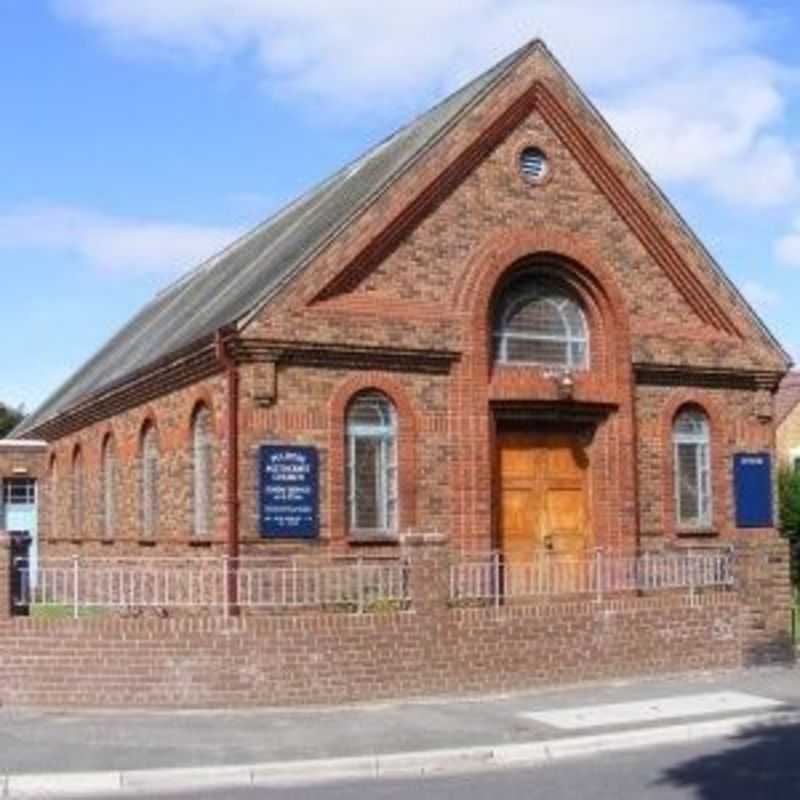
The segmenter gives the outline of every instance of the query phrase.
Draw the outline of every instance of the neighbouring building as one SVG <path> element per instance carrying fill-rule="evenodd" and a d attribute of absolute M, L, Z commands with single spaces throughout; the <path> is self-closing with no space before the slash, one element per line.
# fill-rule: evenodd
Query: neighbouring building
<path fill-rule="evenodd" d="M 30 548 L 29 553 L 33 567 L 32 574 L 35 578 L 38 555 L 38 499 L 46 461 L 47 444 L 43 442 L 0 439 L 0 530 L 27 535 L 30 539 Z"/>
<path fill-rule="evenodd" d="M 622 552 L 734 542 L 739 536 L 775 537 L 771 517 L 740 528 L 734 477 L 736 457 L 770 454 L 774 449 L 773 398 L 790 359 L 678 213 L 540 41 L 516 52 L 161 293 L 14 432 L 14 437 L 46 440 L 39 540 L 46 554 L 268 553 L 307 548 L 337 554 L 394 547 L 405 531 L 440 532 L 465 552 L 499 548 L 511 562 L 549 553 L 579 556 L 599 549 Z"/>
<path fill-rule="evenodd" d="M 781 383 L 776 399 L 775 412 L 777 458 L 780 466 L 789 467 L 800 470 L 800 372 L 793 371 L 787 374 Z"/>

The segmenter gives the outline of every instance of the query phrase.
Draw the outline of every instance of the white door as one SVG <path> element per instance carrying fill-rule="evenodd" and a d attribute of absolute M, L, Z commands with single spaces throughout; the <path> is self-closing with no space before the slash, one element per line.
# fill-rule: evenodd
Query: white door
<path fill-rule="evenodd" d="M 31 538 L 30 559 L 30 581 L 32 586 L 36 585 L 37 579 L 38 551 L 37 508 L 37 487 L 35 479 L 23 478 L 13 478 L 3 480 L 2 507 L 0 511 L 1 528 L 10 531 L 26 532 Z"/>

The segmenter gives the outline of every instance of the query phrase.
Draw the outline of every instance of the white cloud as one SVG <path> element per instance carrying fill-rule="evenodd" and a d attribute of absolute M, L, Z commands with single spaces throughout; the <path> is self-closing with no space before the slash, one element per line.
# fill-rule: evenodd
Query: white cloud
<path fill-rule="evenodd" d="M 777 132 L 785 112 L 785 101 L 782 94 L 782 71 L 774 64 L 760 57 L 726 57 L 700 73 L 682 71 L 666 80 L 647 84 L 617 96 L 609 102 L 607 111 L 611 122 L 657 179 L 700 184 L 717 196 L 730 202 L 758 206 L 779 205 L 795 197 L 800 186 L 796 148 Z"/>
<path fill-rule="evenodd" d="M 20 209 L 0 215 L 0 247 L 54 251 L 77 255 L 98 271 L 136 274 L 157 272 L 179 273 L 216 253 L 241 233 L 236 228 L 195 225 L 177 222 L 165 222 L 114 217 L 79 208 L 59 206 L 40 206 Z"/>
<path fill-rule="evenodd" d="M 795 145 L 782 137 L 773 135 L 758 136 L 750 148 L 746 148 L 738 157 L 718 164 L 718 169 L 709 176 L 709 183 L 719 196 L 737 204 L 763 207 L 784 205 L 797 197 L 800 186 L 800 178 L 798 170 L 798 151 Z"/>
<path fill-rule="evenodd" d="M 362 114 L 401 106 L 418 107 L 421 101 L 451 89 L 533 36 L 542 36 L 579 81 L 592 92 L 638 157 L 658 180 L 697 184 L 720 199 L 737 204 L 765 206 L 787 202 L 799 191 L 797 152 L 780 132 L 785 108 L 782 68 L 757 53 L 762 29 L 759 17 L 728 0 L 405 0 L 157 0 L 53 0 L 64 15 L 96 29 L 117 47 L 211 60 L 243 57 L 251 62 L 271 89 L 281 94 Z"/>
<path fill-rule="evenodd" d="M 543 35 L 583 83 L 602 84 L 639 80 L 676 64 L 695 63 L 712 55 L 748 46 L 758 32 L 754 20 L 729 2 L 715 0 L 531 0 L 248 0 L 55 0 L 65 15 L 81 20 L 122 46 L 143 45 L 168 51 L 194 54 L 205 59 L 250 54 L 271 80 L 338 102 L 359 99 L 367 106 L 389 93 L 426 91 L 430 86 L 453 85 L 534 36 Z"/>
<path fill-rule="evenodd" d="M 781 304 L 781 296 L 778 292 L 763 284 L 754 280 L 745 280 L 741 286 L 742 292 L 755 309 L 761 313 L 769 311 L 777 307 Z"/>
<path fill-rule="evenodd" d="M 777 241 L 775 247 L 775 257 L 779 262 L 792 267 L 800 267 L 800 216 L 796 219 L 792 230 Z"/>

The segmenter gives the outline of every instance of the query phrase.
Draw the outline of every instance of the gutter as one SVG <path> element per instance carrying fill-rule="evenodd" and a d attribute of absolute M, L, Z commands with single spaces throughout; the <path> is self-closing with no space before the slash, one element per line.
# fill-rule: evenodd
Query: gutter
<path fill-rule="evenodd" d="M 43 419 L 39 419 L 43 409 L 47 408 L 69 385 L 69 381 L 55 392 L 37 409 L 27 416 L 9 435 L 13 438 L 33 436 L 50 441 L 66 435 L 71 432 L 141 403 L 143 387 L 155 378 L 159 383 L 159 394 L 163 394 L 163 371 L 174 374 L 176 365 L 190 364 L 199 359 L 211 360 L 212 365 L 217 364 L 213 349 L 215 340 L 214 335 L 207 335 L 191 343 L 102 386 L 96 391 L 73 400 L 64 410 L 55 412 Z M 94 408 L 109 401 L 115 405 L 112 413 L 100 413 L 97 417 L 91 413 Z M 132 402 L 115 403 L 116 399 L 132 390 L 136 391 L 136 399 Z"/>
<path fill-rule="evenodd" d="M 228 560 L 228 567 L 226 579 L 226 605 L 229 613 L 237 615 L 239 611 L 238 604 L 238 565 L 240 548 L 239 535 L 240 510 L 239 491 L 239 426 L 240 380 L 238 367 L 228 348 L 228 340 L 225 333 L 221 328 L 215 336 L 215 345 L 216 357 L 225 373 L 227 386 L 226 393 L 227 422 L 226 426 L 227 448 L 227 481 L 226 494 L 227 516 L 227 529 L 225 543 L 225 554 Z"/>

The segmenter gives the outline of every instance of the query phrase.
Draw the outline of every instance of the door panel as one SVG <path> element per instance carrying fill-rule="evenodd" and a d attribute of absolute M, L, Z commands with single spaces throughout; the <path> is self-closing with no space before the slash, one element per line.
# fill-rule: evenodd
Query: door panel
<path fill-rule="evenodd" d="M 546 523 L 551 534 L 577 536 L 581 535 L 584 529 L 584 495 L 581 487 L 559 488 L 548 487 L 546 494 Z"/>
<path fill-rule="evenodd" d="M 531 560 L 533 536 L 539 525 L 539 510 L 536 504 L 536 498 L 530 488 L 521 488 L 506 488 L 503 492 L 502 515 L 501 523 L 502 539 L 501 545 L 503 552 L 516 561 Z"/>
<path fill-rule="evenodd" d="M 499 498 L 501 506 L 499 516 L 500 544 L 507 562 L 516 563 L 528 561 L 543 553 L 581 557 L 590 543 L 588 483 L 588 453 L 576 434 L 564 432 L 541 432 L 519 433 L 515 432 L 498 436 Z"/>

